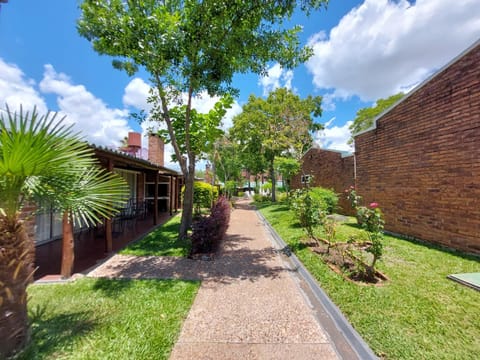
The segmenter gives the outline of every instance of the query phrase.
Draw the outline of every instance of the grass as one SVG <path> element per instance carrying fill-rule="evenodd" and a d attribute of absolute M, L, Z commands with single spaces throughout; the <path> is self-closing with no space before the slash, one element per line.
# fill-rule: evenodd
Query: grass
<path fill-rule="evenodd" d="M 199 287 L 199 282 L 171 280 L 113 280 L 84 278 L 68 284 L 44 285 L 31 285 L 28 290 L 30 298 L 29 303 L 29 311 L 32 324 L 32 342 L 19 358 L 24 359 L 167 359 L 179 334 L 181 325 L 189 310 Z"/>
<path fill-rule="evenodd" d="M 480 271 L 480 263 L 478 257 L 470 256 L 436 247 L 389 236 L 384 237 L 384 255 L 379 264 L 379 269 L 389 277 L 390 281 L 382 286 L 358 285 L 347 281 L 327 267 L 318 256 L 312 253 L 301 241 L 306 236 L 285 204 L 260 204 L 261 212 L 284 240 L 285 240 L 332 300 L 338 306 L 376 354 L 388 359 L 477 359 L 480 352 L 480 293 L 474 290 L 456 283 L 446 278 L 448 274 Z M 361 233 L 353 218 L 338 227 L 338 238 L 346 239 L 351 235 Z"/>
<path fill-rule="evenodd" d="M 125 255 L 148 256 L 171 256 L 184 257 L 189 254 L 191 244 L 189 240 L 179 240 L 178 236 L 181 218 L 181 215 L 176 215 L 164 224 L 141 239 L 129 245 L 118 253 Z"/>

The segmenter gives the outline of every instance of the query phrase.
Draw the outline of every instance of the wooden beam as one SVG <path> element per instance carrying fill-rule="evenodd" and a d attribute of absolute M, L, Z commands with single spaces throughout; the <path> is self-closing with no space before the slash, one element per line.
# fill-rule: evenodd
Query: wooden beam
<path fill-rule="evenodd" d="M 155 177 L 154 196 L 154 215 L 153 222 L 154 220 L 154 225 L 157 225 L 158 223 L 158 192 L 159 174 L 160 173 L 156 172 Z"/>
<path fill-rule="evenodd" d="M 112 222 L 113 221 L 109 218 L 104 220 L 105 230 L 105 251 L 108 253 L 112 252 L 113 250 Z M 107 168 L 109 172 L 113 172 L 114 164 L 113 166 L 113 161 L 112 159 L 108 159 L 108 166 Z"/>
<path fill-rule="evenodd" d="M 168 187 L 169 192 L 170 190 L 170 194 L 168 204 L 168 208 L 170 212 L 170 216 L 172 216 L 173 212 L 173 203 L 174 197 L 173 199 L 174 194 L 173 183 L 173 176 L 171 175 L 167 178 L 169 178 Z"/>

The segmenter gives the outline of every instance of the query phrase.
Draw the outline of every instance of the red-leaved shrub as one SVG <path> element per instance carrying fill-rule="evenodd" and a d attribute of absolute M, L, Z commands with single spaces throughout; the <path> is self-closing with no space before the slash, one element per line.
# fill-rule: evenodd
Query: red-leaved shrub
<path fill-rule="evenodd" d="M 211 210 L 211 214 L 207 217 L 203 217 L 192 225 L 193 231 L 191 238 L 192 244 L 191 255 L 202 253 L 210 253 L 216 251 L 226 232 L 229 223 L 231 210 L 229 201 L 225 197 L 221 196 L 214 205 Z"/>

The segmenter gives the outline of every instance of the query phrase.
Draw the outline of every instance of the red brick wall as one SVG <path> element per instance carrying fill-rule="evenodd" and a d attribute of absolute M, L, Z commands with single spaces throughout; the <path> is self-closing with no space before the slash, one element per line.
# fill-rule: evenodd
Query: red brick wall
<path fill-rule="evenodd" d="M 344 195 L 344 190 L 354 184 L 354 160 L 353 156 L 342 157 L 340 152 L 316 148 L 312 148 L 303 156 L 302 171 L 304 175 L 313 175 L 313 179 L 311 186 L 333 189 L 339 196 L 339 212 L 345 214 L 352 214 L 351 208 Z M 304 185 L 301 182 L 301 173 L 292 178 L 291 183 L 291 188 L 300 188 Z"/>
<path fill-rule="evenodd" d="M 379 119 L 375 129 L 355 137 L 358 193 L 364 197 L 365 202 L 377 201 L 385 214 L 386 230 L 469 252 L 480 253 L 480 43 L 473 49 L 439 73 Z"/>

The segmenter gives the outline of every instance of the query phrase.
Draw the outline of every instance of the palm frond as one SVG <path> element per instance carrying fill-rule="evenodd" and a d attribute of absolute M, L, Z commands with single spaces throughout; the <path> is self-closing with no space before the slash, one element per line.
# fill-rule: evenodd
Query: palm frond
<path fill-rule="evenodd" d="M 64 125 L 64 118 L 58 118 L 57 114 L 48 113 L 41 117 L 35 108 L 30 112 L 24 112 L 21 106 L 18 113 L 10 111 L 7 104 L 7 114 L 0 114 L 0 206 L 8 216 L 13 216 L 20 209 L 23 190 L 28 178 L 36 176 L 69 176 L 72 172 L 72 164 L 81 167 L 87 168 L 95 164 L 93 152 L 78 134 L 73 133 L 72 126 Z"/>
<path fill-rule="evenodd" d="M 67 176 L 42 177 L 30 178 L 28 184 L 33 194 L 34 198 L 46 200 L 52 207 L 62 212 L 67 211 L 71 214 L 76 224 L 94 224 L 99 222 L 104 218 L 109 218 L 115 215 L 127 202 L 129 193 L 128 186 L 122 177 L 116 174 L 107 171 L 96 166 L 92 166 L 88 168 L 80 168 L 74 166 L 72 173 Z"/>

